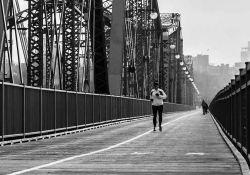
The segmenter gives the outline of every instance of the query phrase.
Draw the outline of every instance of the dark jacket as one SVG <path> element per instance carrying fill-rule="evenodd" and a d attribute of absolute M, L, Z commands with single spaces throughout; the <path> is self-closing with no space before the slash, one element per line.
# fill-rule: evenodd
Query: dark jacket
<path fill-rule="evenodd" d="M 201 104 L 202 107 L 208 109 L 208 104 L 203 100 Z"/>

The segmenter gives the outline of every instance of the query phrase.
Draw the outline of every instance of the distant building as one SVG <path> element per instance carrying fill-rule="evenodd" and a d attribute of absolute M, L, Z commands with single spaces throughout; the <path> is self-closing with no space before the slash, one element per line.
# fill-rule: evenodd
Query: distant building
<path fill-rule="evenodd" d="M 219 76 L 223 79 L 221 80 L 225 79 L 228 80 L 228 76 L 230 78 L 234 78 L 234 76 L 236 72 L 235 73 L 235 68 L 233 67 L 229 67 L 229 64 L 222 64 L 219 66 L 215 66 L 209 65 L 208 70 L 208 72 L 210 75 Z"/>
<path fill-rule="evenodd" d="M 193 57 L 193 64 L 194 80 L 201 94 L 202 98 L 206 99 L 207 101 L 211 101 L 219 90 L 220 90 L 226 86 L 234 76 L 236 72 L 234 67 L 229 67 L 229 64 L 223 64 L 216 66 L 213 64 L 209 65 L 209 55 L 202 55 L 200 54 L 195 57 Z"/>
<path fill-rule="evenodd" d="M 207 55 L 203 55 L 199 54 L 195 57 L 193 57 L 193 69 L 197 71 L 198 72 L 202 73 L 203 72 L 207 72 L 207 68 L 209 65 L 209 56 Z"/>
<path fill-rule="evenodd" d="M 245 68 L 245 62 L 250 62 L 250 41 L 248 41 L 248 45 L 247 47 L 243 47 L 241 48 L 240 57 L 241 61 L 240 62 L 236 62 L 235 65 L 235 70 L 236 74 L 239 74 L 239 69 L 244 68 Z"/>
<path fill-rule="evenodd" d="M 240 74 L 238 73 L 240 68 L 245 68 L 246 66 L 245 67 L 245 62 L 236 62 L 235 65 L 235 70 L 236 74 Z"/>
<path fill-rule="evenodd" d="M 241 50 L 241 61 L 242 63 L 249 62 L 250 60 L 250 41 L 248 41 L 248 46 L 246 47 L 242 47 Z"/>

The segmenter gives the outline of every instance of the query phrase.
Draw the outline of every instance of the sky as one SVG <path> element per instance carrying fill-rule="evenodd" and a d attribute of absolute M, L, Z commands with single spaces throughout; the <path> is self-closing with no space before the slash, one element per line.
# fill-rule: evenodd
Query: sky
<path fill-rule="evenodd" d="M 224 63 L 233 66 L 235 62 L 240 62 L 240 53 L 242 47 L 247 47 L 248 43 L 250 40 L 250 0 L 158 0 L 158 2 L 160 13 L 177 13 L 181 14 L 181 22 L 184 47 L 183 47 L 185 55 L 190 55 L 195 56 L 198 54 L 209 55 L 209 62 L 212 63 L 219 64 Z M 20 0 L 21 6 L 27 8 L 26 1 Z"/>
<path fill-rule="evenodd" d="M 190 55 L 195 56 L 198 54 L 209 55 L 209 62 L 217 64 L 229 64 L 234 66 L 234 62 L 240 62 L 240 53 L 242 47 L 247 47 L 250 40 L 250 0 L 158 0 L 158 4 L 160 13 L 177 13 L 181 14 L 181 22 L 183 39 L 184 47 L 183 45 L 184 55 Z"/>

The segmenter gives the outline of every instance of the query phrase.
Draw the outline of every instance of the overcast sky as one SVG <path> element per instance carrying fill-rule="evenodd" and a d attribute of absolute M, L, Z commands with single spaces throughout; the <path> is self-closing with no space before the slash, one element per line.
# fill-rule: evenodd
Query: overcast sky
<path fill-rule="evenodd" d="M 246 47 L 250 38 L 250 0 L 158 0 L 158 4 L 160 9 L 160 13 L 177 13 L 181 14 L 181 21 L 184 44 L 184 54 L 187 55 L 208 54 L 210 58 L 210 63 L 215 63 L 219 64 L 224 63 L 228 63 L 233 66 L 235 62 L 240 62 L 240 52 L 242 47 Z M 21 6 L 24 6 L 26 1 L 20 0 Z M 24 8 L 27 8 L 26 4 Z"/>
<path fill-rule="evenodd" d="M 198 54 L 205 54 L 209 55 L 210 63 L 218 63 L 216 64 L 227 63 L 233 66 L 235 62 L 240 62 L 240 53 L 242 47 L 247 47 L 248 43 L 250 40 L 250 0 L 158 0 L 158 4 L 160 9 L 160 13 L 177 13 L 181 14 L 181 20 L 184 48 L 184 54 L 196 56 Z"/>

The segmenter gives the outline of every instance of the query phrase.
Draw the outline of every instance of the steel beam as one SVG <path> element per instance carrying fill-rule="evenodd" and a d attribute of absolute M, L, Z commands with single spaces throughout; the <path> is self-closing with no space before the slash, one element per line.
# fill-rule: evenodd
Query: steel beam
<path fill-rule="evenodd" d="M 113 95 L 122 95 L 121 82 L 122 76 L 121 76 L 123 64 L 124 44 L 124 38 L 125 32 L 124 34 L 125 28 L 125 8 L 126 8 L 125 4 L 126 0 L 113 0 L 113 9 L 112 14 L 113 18 L 112 21 L 110 45 L 110 49 L 109 70 L 109 85 L 110 93 Z"/>
<path fill-rule="evenodd" d="M 28 77 L 28 85 L 37 87 L 41 87 L 43 84 L 43 0 L 31 0 L 28 2 L 29 6 L 28 10 L 29 8 L 28 33 L 28 73 L 27 71 Z"/>

